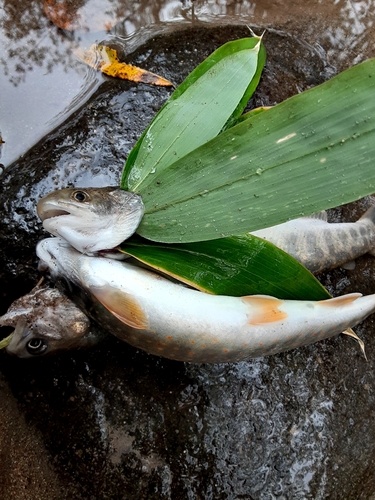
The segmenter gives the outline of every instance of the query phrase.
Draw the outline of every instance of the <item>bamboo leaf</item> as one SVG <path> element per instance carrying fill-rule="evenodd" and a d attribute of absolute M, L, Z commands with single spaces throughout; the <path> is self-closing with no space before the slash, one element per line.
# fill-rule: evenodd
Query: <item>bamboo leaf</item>
<path fill-rule="evenodd" d="M 270 243 L 251 235 L 244 235 L 239 237 L 234 237 L 195 243 L 168 245 L 153 243 L 138 237 L 133 237 L 122 244 L 122 251 L 134 257 L 147 265 L 205 292 L 222 295 L 241 296 L 253 294 L 265 294 L 275 296 L 281 299 L 323 300 L 331 296 L 308 270 L 293 258 Z"/>
<path fill-rule="evenodd" d="M 191 152 L 217 135 L 224 129 L 234 124 L 237 120 L 258 83 L 265 60 L 265 50 L 260 37 L 254 37 L 229 42 L 218 49 L 193 71 L 181 85 L 177 88 L 168 101 L 159 112 L 141 137 L 129 156 L 124 168 L 121 184 L 122 189 L 138 191 L 147 178 L 153 179 L 168 166 Z"/>
<path fill-rule="evenodd" d="M 239 234 L 278 224 L 290 219 L 310 214 L 355 200 L 375 191 L 375 170 L 373 165 L 375 154 L 375 58 L 350 69 L 321 85 L 294 97 L 268 110 L 249 117 L 153 176 L 146 177 L 137 190 L 142 196 L 146 209 L 138 232 L 147 239 L 169 243 L 199 241 Z"/>

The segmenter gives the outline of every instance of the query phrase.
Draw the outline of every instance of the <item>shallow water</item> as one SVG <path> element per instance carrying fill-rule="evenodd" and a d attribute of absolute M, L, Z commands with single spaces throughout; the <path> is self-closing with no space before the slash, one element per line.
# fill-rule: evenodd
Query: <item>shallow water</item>
<path fill-rule="evenodd" d="M 375 410 L 374 322 L 370 318 L 356 331 L 366 342 L 369 363 L 364 360 L 358 347 L 351 339 L 341 337 L 279 355 L 229 365 L 188 365 L 150 356 L 112 338 L 94 350 L 25 362 L 0 354 L 0 498 L 15 499 L 191 499 L 370 499 L 375 487 L 373 470 L 375 429 L 373 418 Z M 124 159 L 137 138 L 171 91 L 107 79 L 81 67 L 69 53 L 72 47 L 104 37 L 121 45 L 132 63 L 146 66 L 178 82 L 219 43 L 247 34 L 247 29 L 234 27 L 228 22 L 235 17 L 238 23 L 267 29 L 268 65 L 253 104 L 272 104 L 326 79 L 336 71 L 374 54 L 372 20 L 375 12 L 371 2 L 299 2 L 260 4 L 245 2 L 194 2 L 194 14 L 190 2 L 115 3 L 119 15 L 106 17 L 104 29 L 94 1 L 85 3 L 79 23 L 72 14 L 67 20 L 78 23 L 71 34 L 47 22 L 40 2 L 29 2 L 21 17 L 17 2 L 2 2 L 0 14 L 11 18 L 10 38 L 2 27 L 7 46 L 18 43 L 23 56 L 13 55 L 6 62 L 13 76 L 21 75 L 24 81 L 8 86 L 15 94 L 8 114 L 0 113 L 0 127 L 4 140 L 2 162 L 8 166 L 19 154 L 27 153 L 5 171 L 0 187 L 1 207 L 0 225 L 2 274 L 1 305 L 2 310 L 18 295 L 28 292 L 38 279 L 34 247 L 43 234 L 35 214 L 35 201 L 51 189 L 69 184 L 94 185 L 117 183 Z M 368 257 L 359 260 L 355 271 L 337 270 L 322 277 L 331 294 L 354 292 L 374 293 L 375 261 Z M 26 149 L 72 112 L 72 108 L 59 116 L 82 90 L 90 89 L 90 83 L 103 83 L 86 105 L 74 112 L 68 120 L 26 153 Z M 47 57 L 26 72 L 14 69 L 26 58 L 28 46 L 41 47 L 45 41 Z M 368 205 L 369 199 L 334 212 L 336 220 L 356 220 Z M 1 106 L 12 102 L 12 93 L 5 84 L 1 88 Z M 91 90 L 76 104 L 77 108 L 89 97 Z M 217 22 L 227 27 L 207 30 Z M 29 21 L 27 29 L 16 23 Z M 151 38 L 160 31 L 164 37 Z M 183 26 L 189 31 L 175 31 Z"/>
<path fill-rule="evenodd" d="M 79 48 L 88 48 L 92 43 L 104 40 L 111 40 L 112 35 L 121 37 L 124 42 L 125 52 L 133 50 L 156 33 L 176 28 L 182 24 L 193 26 L 200 22 L 210 23 L 238 23 L 258 25 L 260 30 L 266 28 L 283 30 L 296 36 L 320 50 L 329 62 L 339 70 L 372 56 L 374 44 L 374 0 L 352 1 L 327 1 L 315 0 L 307 4 L 301 1 L 277 2 L 272 1 L 260 2 L 212 0 L 194 2 L 173 0 L 135 2 L 123 0 L 112 1 L 82 0 L 67 1 L 51 0 L 31 0 L 23 4 L 15 0 L 1 0 L 0 5 L 0 42 L 2 49 L 0 60 L 0 135 L 5 143 L 0 150 L 0 161 L 6 168 L 45 135 L 61 123 L 87 100 L 105 79 L 97 72 L 80 62 L 73 53 Z"/>

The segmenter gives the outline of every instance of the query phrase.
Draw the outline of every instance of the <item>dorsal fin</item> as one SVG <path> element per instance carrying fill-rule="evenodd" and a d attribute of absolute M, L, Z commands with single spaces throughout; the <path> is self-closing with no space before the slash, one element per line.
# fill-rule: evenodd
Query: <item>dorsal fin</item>
<path fill-rule="evenodd" d="M 358 221 L 364 221 L 362 220 L 367 219 L 370 220 L 374 225 L 375 223 L 375 205 L 373 206 L 372 206 L 362 215 Z"/>
<path fill-rule="evenodd" d="M 342 307 L 347 305 L 353 302 L 363 295 L 360 293 L 351 293 L 342 296 L 336 297 L 329 299 L 322 300 L 317 302 L 320 306 L 329 307 Z"/>
<path fill-rule="evenodd" d="M 308 216 L 303 217 L 306 218 L 321 220 L 327 222 L 327 212 L 325 211 L 320 211 L 320 212 L 312 214 Z"/>

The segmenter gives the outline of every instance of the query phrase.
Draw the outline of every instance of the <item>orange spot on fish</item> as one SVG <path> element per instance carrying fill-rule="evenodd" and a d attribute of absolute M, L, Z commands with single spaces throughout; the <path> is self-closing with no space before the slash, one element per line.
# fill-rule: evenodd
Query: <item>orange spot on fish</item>
<path fill-rule="evenodd" d="M 191 341 L 191 344 L 195 344 L 195 341 Z"/>
<path fill-rule="evenodd" d="M 168 340 L 172 340 L 174 338 L 172 336 L 168 336 L 166 337 Z"/>
<path fill-rule="evenodd" d="M 244 343 L 243 346 L 245 347 L 249 344 L 246 343 Z"/>
<path fill-rule="evenodd" d="M 201 348 L 204 349 L 206 348 L 206 345 L 202 345 Z"/>
<path fill-rule="evenodd" d="M 192 352 L 191 350 L 189 353 L 190 356 L 193 356 L 194 354 L 193 350 Z"/>
<path fill-rule="evenodd" d="M 226 349 L 223 350 L 224 353 L 228 353 L 230 351 Z"/>
<path fill-rule="evenodd" d="M 273 342 L 276 343 L 280 340 L 278 339 L 274 339 Z"/>
<path fill-rule="evenodd" d="M 255 325 L 280 321 L 287 318 L 288 314 L 285 312 L 280 310 L 279 308 L 283 303 L 283 301 L 272 297 L 264 296 L 258 295 L 260 296 L 248 296 L 242 297 L 242 301 L 249 305 L 249 324 Z"/>
<path fill-rule="evenodd" d="M 316 304 L 325 307 L 343 307 L 353 302 L 358 298 L 362 296 L 362 294 L 358 293 L 353 293 L 338 297 L 337 297 L 330 299 L 319 301 Z"/>

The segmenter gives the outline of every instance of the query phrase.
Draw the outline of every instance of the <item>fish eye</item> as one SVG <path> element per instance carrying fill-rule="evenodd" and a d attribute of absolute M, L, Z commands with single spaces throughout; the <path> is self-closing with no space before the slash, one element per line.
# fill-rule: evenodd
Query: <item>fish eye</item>
<path fill-rule="evenodd" d="M 44 353 L 47 349 L 48 345 L 43 340 L 38 338 L 34 338 L 29 341 L 26 345 L 26 349 L 30 355 L 39 355 Z"/>
<path fill-rule="evenodd" d="M 85 191 L 79 190 L 75 190 L 72 194 L 72 198 L 76 201 L 81 202 L 89 201 L 89 196 Z"/>

